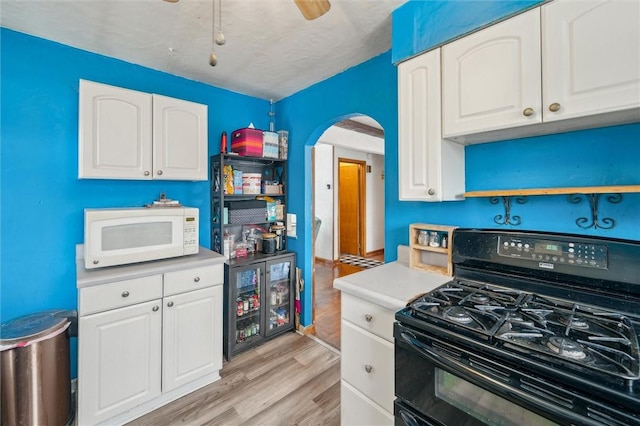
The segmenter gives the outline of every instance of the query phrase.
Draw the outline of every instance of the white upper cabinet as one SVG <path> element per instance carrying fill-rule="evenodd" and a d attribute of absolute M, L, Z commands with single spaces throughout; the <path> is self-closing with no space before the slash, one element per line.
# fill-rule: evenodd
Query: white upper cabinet
<path fill-rule="evenodd" d="M 540 123 L 542 119 L 541 102 L 540 13 L 537 8 L 446 45 L 442 48 L 443 64 L 443 136 L 455 140 L 457 136 L 482 131 L 488 131 L 505 128 Z"/>
<path fill-rule="evenodd" d="M 153 138 L 154 142 L 153 159 L 153 179 L 194 180 L 207 180 L 208 167 L 207 154 L 207 106 L 200 104 L 153 94 Z"/>
<path fill-rule="evenodd" d="M 151 179 L 152 161 L 152 96 L 146 93 L 80 80 L 79 117 L 79 157 L 78 162 L 80 178 L 139 179 Z"/>
<path fill-rule="evenodd" d="M 443 137 L 463 143 L 489 142 L 519 137 L 606 126 L 640 121 L 640 2 L 636 0 L 556 0 L 443 46 Z"/>
<path fill-rule="evenodd" d="M 154 179 L 177 180 L 207 180 L 207 106 L 181 100 L 80 80 L 79 131 L 79 178 L 150 180 Z"/>
<path fill-rule="evenodd" d="M 551 121 L 636 108 L 635 115 L 640 119 L 637 109 L 640 105 L 640 2 L 636 0 L 598 0 L 575 2 L 560 0 L 542 6 L 543 96 L 544 101 L 543 116 L 545 121 Z"/>
<path fill-rule="evenodd" d="M 440 53 L 440 49 L 436 49 L 401 63 L 398 67 L 399 107 L 399 200 L 438 201 L 463 199 L 465 181 L 464 172 L 464 147 L 442 139 L 441 134 Z"/>

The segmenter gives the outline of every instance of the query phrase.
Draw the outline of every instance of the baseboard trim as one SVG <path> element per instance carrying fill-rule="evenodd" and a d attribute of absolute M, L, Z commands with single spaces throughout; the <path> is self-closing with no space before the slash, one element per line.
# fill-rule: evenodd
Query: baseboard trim
<path fill-rule="evenodd" d="M 384 249 L 379 249 L 377 250 L 376 250 L 369 252 L 368 251 L 365 255 L 365 257 L 368 257 L 382 255 L 383 257 L 384 253 Z"/>
<path fill-rule="evenodd" d="M 315 257 L 315 262 L 316 262 L 328 265 L 332 265 L 336 262 L 333 260 L 323 258 Z"/>
<path fill-rule="evenodd" d="M 315 324 L 311 324 L 313 325 L 305 326 L 307 327 L 300 325 L 297 330 L 300 334 L 306 335 L 309 334 L 315 334 Z"/>

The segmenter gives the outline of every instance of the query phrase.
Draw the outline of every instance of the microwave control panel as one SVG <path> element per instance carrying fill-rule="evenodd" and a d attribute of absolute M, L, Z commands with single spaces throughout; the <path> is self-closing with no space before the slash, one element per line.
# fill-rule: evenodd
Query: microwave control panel
<path fill-rule="evenodd" d="M 556 241 L 547 239 L 527 238 L 521 238 L 509 236 L 499 236 L 497 251 L 500 256 L 521 258 L 541 262 L 546 262 L 558 264 L 566 264 L 571 266 L 586 267 L 601 269 L 607 269 L 608 261 L 608 256 L 607 247 L 603 245 L 573 242 L 567 241 Z"/>
<path fill-rule="evenodd" d="M 198 209 L 185 208 L 184 224 L 183 228 L 184 244 L 184 254 L 193 254 L 198 253 L 199 249 L 198 228 L 199 219 L 198 217 Z"/>

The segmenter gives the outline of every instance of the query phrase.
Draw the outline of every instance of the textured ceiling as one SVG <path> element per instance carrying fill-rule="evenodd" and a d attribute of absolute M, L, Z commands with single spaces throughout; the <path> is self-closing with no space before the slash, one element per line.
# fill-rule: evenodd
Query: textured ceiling
<path fill-rule="evenodd" d="M 0 24 L 4 27 L 165 72 L 260 98 L 278 100 L 389 50 L 391 43 L 391 12 L 407 0 L 331 0 L 331 9 L 327 14 L 313 21 L 305 20 L 292 0 L 182 0 L 176 3 L 152 0 L 0 0 Z M 208 64 L 213 44 L 212 16 L 215 5 L 215 33 L 219 30 L 219 9 L 226 43 L 222 46 L 214 45 L 218 63 L 214 68 Z"/>

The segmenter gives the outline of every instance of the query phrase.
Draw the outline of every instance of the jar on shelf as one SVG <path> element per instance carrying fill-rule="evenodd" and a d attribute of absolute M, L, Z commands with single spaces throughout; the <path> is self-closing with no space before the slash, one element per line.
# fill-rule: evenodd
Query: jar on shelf
<path fill-rule="evenodd" d="M 429 234 L 429 246 L 434 247 L 440 247 L 440 236 L 439 232 L 435 231 L 430 231 Z"/>
<path fill-rule="evenodd" d="M 428 245 L 429 241 L 429 239 L 428 232 L 425 230 L 419 230 L 418 232 L 417 239 L 417 243 L 420 245 Z"/>

